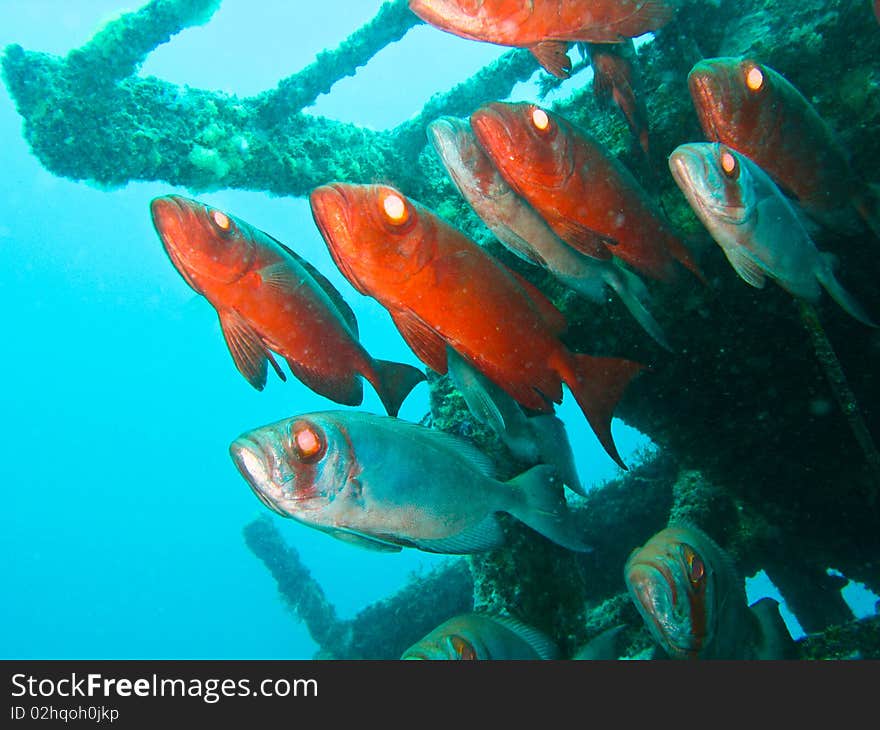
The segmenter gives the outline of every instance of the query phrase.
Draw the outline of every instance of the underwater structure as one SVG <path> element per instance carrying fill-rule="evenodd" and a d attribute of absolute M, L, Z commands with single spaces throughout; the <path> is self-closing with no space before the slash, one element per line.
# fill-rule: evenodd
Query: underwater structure
<path fill-rule="evenodd" d="M 748 55 L 780 71 L 805 95 L 835 130 L 859 172 L 876 181 L 880 151 L 880 29 L 867 2 L 840 0 L 692 0 L 638 52 L 655 155 L 650 167 L 619 114 L 599 106 L 589 83 L 579 84 L 575 65 L 575 92 L 550 107 L 589 130 L 657 194 L 670 220 L 687 235 L 709 285 L 687 276 L 653 289 L 652 309 L 675 350 L 664 351 L 641 331 L 616 299 L 598 304 L 570 291 L 508 253 L 488 232 L 457 193 L 427 142 L 424 128 L 440 114 L 465 116 L 486 101 L 502 98 L 540 67 L 528 50 L 513 50 L 447 92 L 435 94 L 419 115 L 391 130 L 375 131 L 302 113 L 310 103 L 420 22 L 403 0 L 387 2 L 371 22 L 272 89 L 247 99 L 138 77 L 134 72 L 150 51 L 187 26 L 208 22 L 219 0 L 154 0 L 106 25 L 91 41 L 62 58 L 10 45 L 3 54 L 3 77 L 24 120 L 24 135 L 41 163 L 56 175 L 113 186 L 133 180 L 160 180 L 196 191 L 237 188 L 298 197 L 329 181 L 387 181 L 448 219 L 545 292 L 570 321 L 564 340 L 572 350 L 631 358 L 651 366 L 626 392 L 615 414 L 655 442 L 659 451 L 620 478 L 595 488 L 574 507 L 592 552 L 578 555 L 558 547 L 513 520 L 504 522 L 509 544 L 499 550 L 457 559 L 348 621 L 340 621 L 315 580 L 267 519 L 246 526 L 245 542 L 274 575 L 286 602 L 307 627 L 327 658 L 397 658 L 405 647 L 453 614 L 473 609 L 510 614 L 550 635 L 568 656 L 592 637 L 623 622 L 627 657 L 645 655 L 652 642 L 624 587 L 622 569 L 628 553 L 673 520 L 697 524 L 732 555 L 744 576 L 765 570 L 809 636 L 797 643 L 801 658 L 880 657 L 878 617 L 857 621 L 839 591 L 851 579 L 880 594 L 880 457 L 873 434 L 880 434 L 880 334 L 851 319 L 826 297 L 815 309 L 803 309 L 778 286 L 756 291 L 739 281 L 667 173 L 665 156 L 681 143 L 704 139 L 687 89 L 687 73 L 701 57 Z M 840 277 L 870 313 L 880 312 L 880 242 L 867 228 L 823 230 L 820 244 L 841 259 Z M 429 373 L 432 426 L 471 438 L 495 460 L 502 475 L 510 476 L 523 469 L 490 431 L 475 422 L 448 378 Z M 395 641 L 371 641 L 387 624 Z M 541 83 L 546 91 L 559 83 L 549 75 Z"/>

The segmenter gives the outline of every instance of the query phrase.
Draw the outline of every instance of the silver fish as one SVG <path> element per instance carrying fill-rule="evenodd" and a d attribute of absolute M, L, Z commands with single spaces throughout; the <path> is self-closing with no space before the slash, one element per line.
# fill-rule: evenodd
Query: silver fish
<path fill-rule="evenodd" d="M 752 287 L 764 288 L 768 276 L 790 293 L 812 303 L 818 302 L 823 286 L 836 302 L 854 318 L 871 327 L 877 326 L 863 308 L 840 284 L 834 275 L 834 257 L 817 249 L 799 214 L 765 171 L 747 157 L 720 143 L 690 143 L 676 147 L 669 159 L 669 166 L 673 176 L 696 214 L 722 249 L 737 274 Z"/>
<path fill-rule="evenodd" d="M 400 659 L 410 660 L 547 660 L 560 658 L 559 650 L 551 640 L 539 631 L 513 618 L 472 613 L 454 617 L 443 623 L 405 651 Z"/>
<path fill-rule="evenodd" d="M 635 605 L 658 644 L 673 658 L 708 659 L 787 659 L 793 643 L 778 612 L 778 604 L 772 599 L 763 599 L 752 606 L 747 605 L 744 581 L 737 571 L 730 556 L 702 531 L 688 523 L 670 526 L 653 536 L 643 547 L 635 549 L 627 560 L 624 570 L 625 581 Z"/>
<path fill-rule="evenodd" d="M 428 552 L 464 554 L 494 549 L 504 544 L 504 535 L 496 513 L 507 512 L 556 543 L 573 550 L 590 550 L 579 537 L 554 469 L 540 464 L 506 483 L 494 479 L 491 461 L 473 446 L 457 437 L 393 418 L 348 411 L 325 411 L 296 416 L 247 432 L 230 444 L 232 459 L 259 499 L 274 511 L 348 542 L 381 551 L 397 552 L 403 547 L 414 547 Z"/>
<path fill-rule="evenodd" d="M 538 415 L 527 417 L 516 401 L 472 366 L 452 348 L 447 346 L 448 373 L 453 383 L 461 393 L 472 415 L 481 423 L 491 428 L 501 439 L 517 459 L 528 464 L 544 463 L 554 467 L 562 482 L 578 494 L 586 495 L 577 473 L 571 448 L 563 422 L 554 415 Z"/>
<path fill-rule="evenodd" d="M 467 120 L 451 117 L 440 117 L 427 126 L 428 138 L 461 195 L 502 244 L 519 257 L 531 264 L 543 267 L 569 288 L 595 301 L 602 301 L 603 283 L 608 284 L 617 294 L 635 319 L 664 348 L 671 349 L 662 330 L 644 304 L 649 298 L 647 288 L 637 275 L 615 264 L 612 259 L 600 260 L 580 253 L 559 238 L 539 214 L 509 186 L 479 143 Z"/>

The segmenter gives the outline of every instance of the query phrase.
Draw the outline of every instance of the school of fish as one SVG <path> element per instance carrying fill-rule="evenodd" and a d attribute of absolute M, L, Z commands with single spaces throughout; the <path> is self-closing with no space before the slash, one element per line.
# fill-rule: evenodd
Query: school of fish
<path fill-rule="evenodd" d="M 291 248 L 234 215 L 180 195 L 159 196 L 149 204 L 154 227 L 171 262 L 187 284 L 216 309 L 224 341 L 238 371 L 257 391 L 265 388 L 269 364 L 283 381 L 286 377 L 276 356 L 310 389 L 343 407 L 361 405 L 364 379 L 378 392 L 387 416 L 343 409 L 297 414 L 243 432 L 229 446 L 233 463 L 259 500 L 272 512 L 359 547 L 387 553 L 409 548 L 448 554 L 470 554 L 504 547 L 505 533 L 498 515 L 506 513 L 562 548 L 583 553 L 591 549 L 563 488 L 585 495 L 563 423 L 553 414 L 566 385 L 608 456 L 626 469 L 611 435 L 611 416 L 629 384 L 646 367 L 628 358 L 573 352 L 563 342 L 567 319 L 546 295 L 448 221 L 392 185 L 328 181 L 309 193 L 312 216 L 337 268 L 357 292 L 382 304 L 417 360 L 439 375 L 448 375 L 476 421 L 491 428 L 526 470 L 511 479 L 498 479 L 496 465 L 466 439 L 395 418 L 405 398 L 427 375 L 417 366 L 374 359 L 360 341 L 355 314 L 328 278 Z M 528 264 L 545 269 L 574 292 L 598 302 L 610 286 L 645 332 L 667 350 L 675 351 L 650 309 L 649 285 L 678 286 L 680 268 L 705 282 L 700 266 L 649 190 L 587 130 L 537 103 L 487 100 L 467 118 L 440 117 L 427 126 L 427 140 L 460 194 L 498 242 Z M 755 58 L 700 59 L 687 78 L 696 116 L 707 140 L 683 143 L 668 155 L 668 169 L 695 214 L 743 281 L 760 289 L 770 277 L 793 296 L 814 304 L 824 289 L 851 317 L 872 328 L 876 320 L 838 280 L 835 260 L 816 246 L 814 225 L 861 227 L 880 235 L 880 209 L 873 186 L 856 174 L 841 143 L 813 106 L 785 76 Z M 649 167 L 656 150 L 649 137 L 649 119 L 633 38 L 673 23 L 677 0 L 408 0 L 411 11 L 432 26 L 464 38 L 530 50 L 548 73 L 564 78 L 571 72 L 570 45 L 575 42 L 593 67 L 596 98 L 619 108 Z M 728 554 L 694 524 L 671 524 L 633 550 L 623 569 L 624 584 L 656 645 L 656 656 L 691 659 L 787 658 L 793 647 L 774 600 L 746 603 L 744 584 Z M 562 654 L 546 635 L 511 616 L 474 612 L 451 618 L 404 651 L 403 659 L 556 659 Z M 573 659 L 614 659 L 622 654 L 626 625 L 608 628 L 574 654 Z"/>

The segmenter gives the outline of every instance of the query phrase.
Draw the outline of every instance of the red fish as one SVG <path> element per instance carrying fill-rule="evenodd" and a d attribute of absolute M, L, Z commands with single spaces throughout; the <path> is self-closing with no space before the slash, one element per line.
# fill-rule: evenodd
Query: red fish
<path fill-rule="evenodd" d="M 701 274 L 690 254 L 643 189 L 625 167 L 605 151 L 597 141 L 562 118 L 533 104 L 494 102 L 481 107 L 471 115 L 471 124 L 481 144 L 505 179 L 545 220 L 558 236 L 586 255 L 606 260 L 616 256 L 647 275 L 664 281 L 674 275 L 673 260 L 677 260 L 701 278 Z"/>
<path fill-rule="evenodd" d="M 194 200 L 174 195 L 155 198 L 151 204 L 153 223 L 174 266 L 193 289 L 207 299 L 217 310 L 225 339 L 237 368 L 253 387 L 261 391 L 266 384 L 267 366 L 270 362 L 283 381 L 285 377 L 270 351 L 285 357 L 293 373 L 311 389 L 341 404 L 360 405 L 363 396 L 360 374 L 373 385 L 390 415 L 395 415 L 408 392 L 426 376 L 414 366 L 373 359 L 359 343 L 355 316 L 336 289 L 313 266 L 275 239 L 232 216 Z"/>
<path fill-rule="evenodd" d="M 559 77 L 567 77 L 572 67 L 566 54 L 568 42 L 615 43 L 659 29 L 669 21 L 675 10 L 678 0 L 529 0 L 409 0 L 410 9 L 418 16 L 435 27 L 462 37 L 501 45 L 528 48 L 547 71 Z"/>
<path fill-rule="evenodd" d="M 846 152 L 830 128 L 800 92 L 778 72 L 750 58 L 720 57 L 697 62 L 688 76 L 689 88 L 705 135 L 710 141 L 719 142 L 745 155 L 765 170 L 786 193 L 795 197 L 807 211 L 825 222 L 837 223 L 836 218 L 852 204 L 876 234 L 880 237 L 880 214 L 877 197 L 852 169 Z"/>
<path fill-rule="evenodd" d="M 568 385 L 603 447 L 618 464 L 623 465 L 609 430 L 613 410 L 629 382 L 644 366 L 628 360 L 594 357 L 570 352 L 558 338 L 567 326 L 565 318 L 536 288 L 507 269 L 456 228 L 388 186 L 335 184 L 314 189 L 310 199 L 314 218 L 339 268 L 359 291 L 378 300 L 388 310 L 402 335 L 422 361 L 438 373 L 447 373 L 447 344 L 523 406 L 545 413 L 552 411 L 552 402 L 561 402 L 563 381 Z"/>
<path fill-rule="evenodd" d="M 638 141 L 647 160 L 650 161 L 648 122 L 647 110 L 634 65 L 635 52 L 632 40 L 618 45 L 598 44 L 587 44 L 587 50 L 594 73 L 593 88 L 595 96 L 602 103 L 607 105 L 612 100 L 622 113 L 632 134 Z"/>

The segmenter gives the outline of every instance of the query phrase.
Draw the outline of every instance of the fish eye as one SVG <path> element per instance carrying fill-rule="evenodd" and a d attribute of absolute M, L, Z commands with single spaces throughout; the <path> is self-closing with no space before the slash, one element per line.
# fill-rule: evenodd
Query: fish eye
<path fill-rule="evenodd" d="M 210 208 L 208 209 L 210 221 L 221 234 L 227 235 L 231 234 L 233 227 L 232 221 L 226 214 L 219 210 Z"/>
<path fill-rule="evenodd" d="M 726 176 L 732 179 L 737 179 L 739 172 L 739 164 L 737 158 L 730 150 L 725 149 L 721 151 L 720 158 L 720 164 L 722 169 Z"/>
<path fill-rule="evenodd" d="M 760 91 L 763 88 L 765 79 L 763 71 L 757 66 L 753 65 L 747 70 L 745 78 L 746 85 L 751 91 L 756 92 Z"/>
<path fill-rule="evenodd" d="M 706 573 L 704 563 L 694 550 L 689 545 L 683 545 L 684 555 L 688 571 L 688 577 L 692 584 L 697 585 L 704 579 Z"/>
<path fill-rule="evenodd" d="M 321 431 L 311 423 L 304 421 L 296 421 L 291 428 L 291 445 L 293 453 L 298 460 L 307 464 L 315 463 L 323 456 L 326 450 L 326 441 Z"/>
<path fill-rule="evenodd" d="M 531 118 L 532 123 L 539 132 L 546 132 L 550 127 L 550 118 L 546 111 L 538 107 L 532 109 Z"/>
<path fill-rule="evenodd" d="M 406 204 L 403 198 L 399 195 L 395 193 L 387 193 L 382 200 L 382 206 L 386 217 L 389 222 L 396 225 L 401 225 L 407 222 L 409 216 Z"/>
<path fill-rule="evenodd" d="M 470 642 L 458 635 L 451 635 L 447 639 L 455 654 L 460 660 L 477 660 L 476 652 Z"/>

